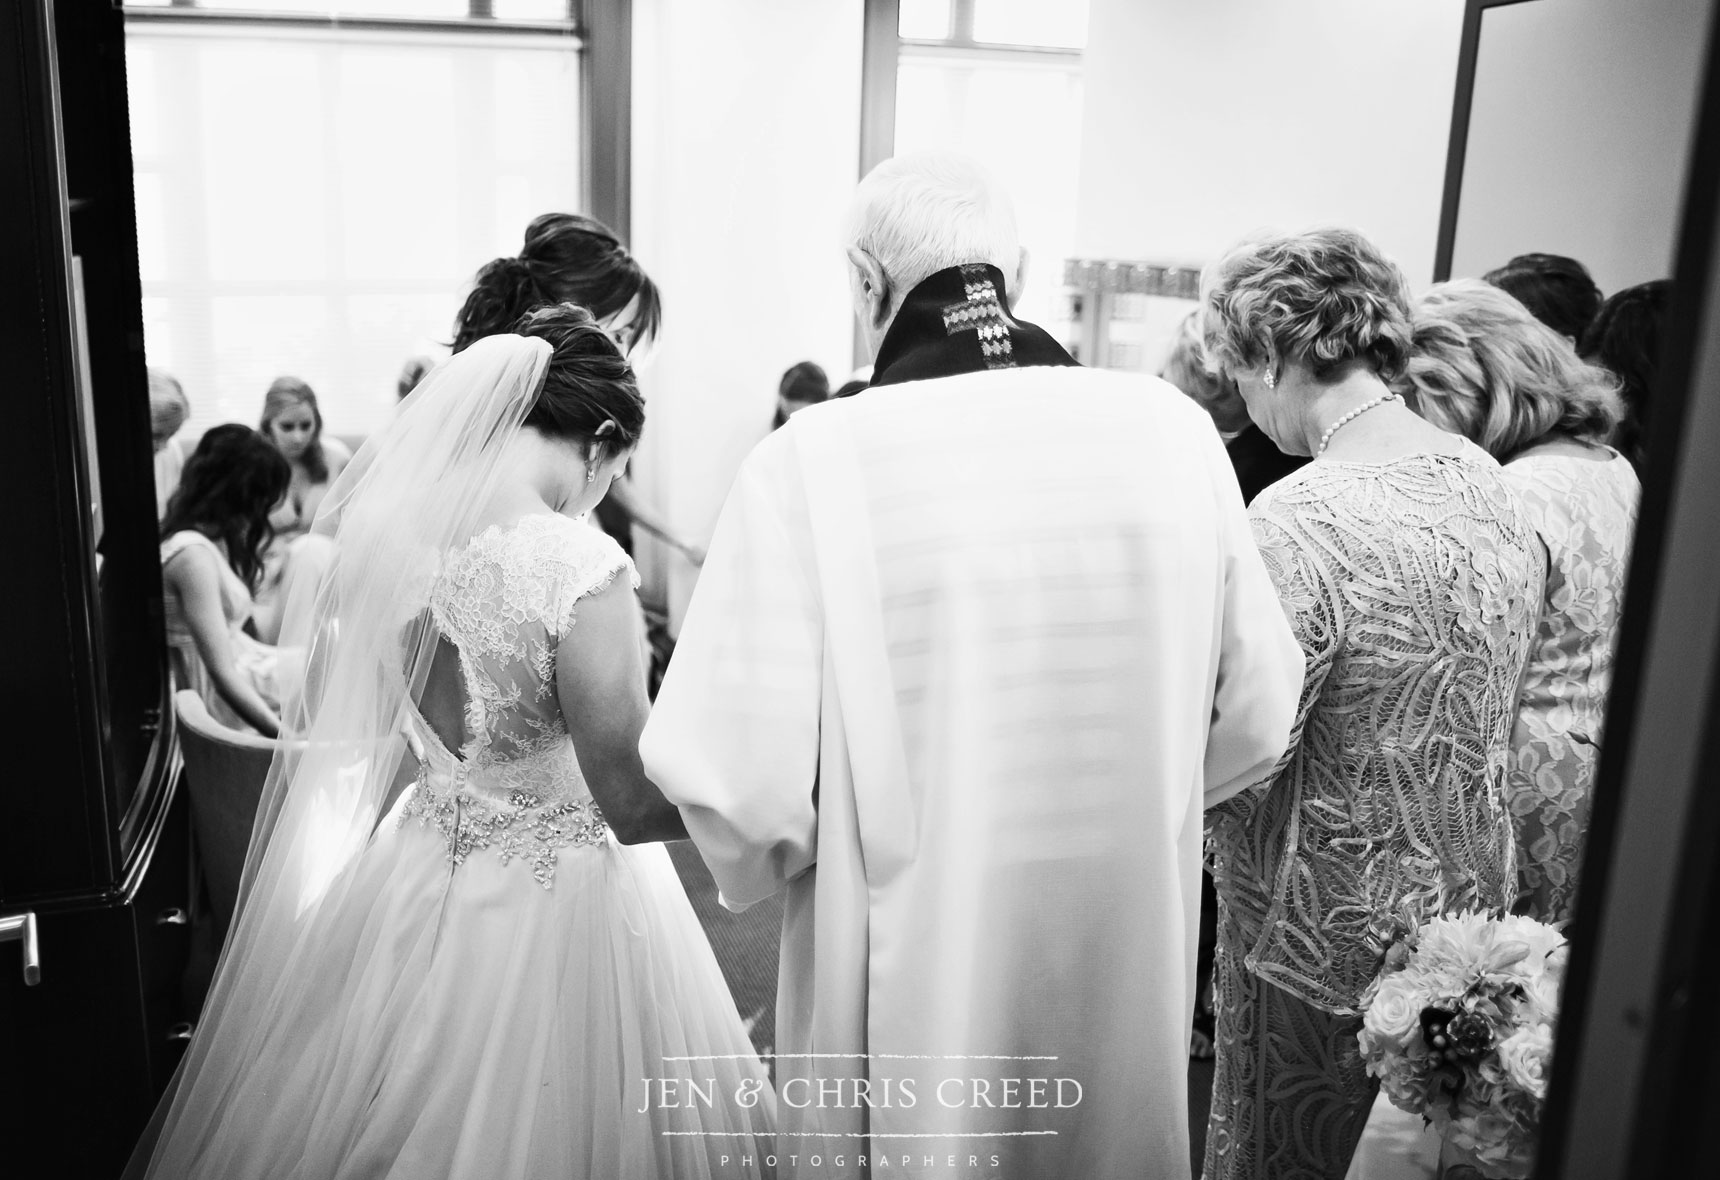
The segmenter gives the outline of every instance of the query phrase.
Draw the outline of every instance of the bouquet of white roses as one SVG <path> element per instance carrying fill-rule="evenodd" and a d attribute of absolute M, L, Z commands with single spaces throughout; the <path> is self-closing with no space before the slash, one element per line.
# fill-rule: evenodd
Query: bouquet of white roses
<path fill-rule="evenodd" d="M 1503 1178 L 1526 1177 L 1531 1169 L 1550 1063 L 1567 944 L 1558 930 L 1532 919 L 1470 913 L 1428 921 L 1410 941 L 1393 946 L 1381 973 L 1360 998 L 1364 1017 L 1359 1042 L 1368 1068 L 1393 1104 L 1434 1124 L 1448 1144 L 1485 1175 Z"/>

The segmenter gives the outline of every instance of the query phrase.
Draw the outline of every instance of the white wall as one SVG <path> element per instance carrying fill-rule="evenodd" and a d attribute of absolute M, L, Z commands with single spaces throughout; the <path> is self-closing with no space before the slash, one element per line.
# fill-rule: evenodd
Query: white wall
<path fill-rule="evenodd" d="M 841 220 L 857 177 L 862 0 L 635 0 L 633 248 L 666 291 L 666 331 L 644 378 L 652 410 L 638 469 L 642 488 L 688 536 L 706 540 L 739 461 L 768 428 L 778 375 L 796 360 L 815 359 L 839 382 L 851 361 L 852 328 L 840 250 Z M 1372 235 L 1419 287 L 1431 281 L 1464 0 L 1091 0 L 1074 245 L 1077 256 L 1202 264 L 1249 230 L 1342 222 Z M 1662 173 L 1670 151 L 1687 133 L 1691 83 L 1670 78 L 1693 63 L 1700 41 L 1688 15 L 1713 0 L 1632 0 L 1629 20 L 1609 0 L 1535 0 L 1488 16 L 1539 10 L 1559 14 L 1585 31 L 1575 42 L 1544 40 L 1483 62 L 1464 208 L 1523 212 L 1529 224 L 1475 248 L 1490 266 L 1521 250 L 1561 250 L 1557 213 L 1604 212 L 1584 224 L 1608 228 L 1633 251 L 1664 252 L 1673 230 L 1679 184 Z M 1564 201 L 1510 202 L 1490 165 L 1539 158 L 1492 145 L 1498 63 L 1534 71 L 1546 96 L 1580 83 L 1587 105 L 1552 106 L 1597 131 L 1621 164 L 1587 167 L 1561 184 Z M 696 574 L 684 561 L 642 545 L 646 576 L 665 577 L 677 621 Z M 1614 265 L 1604 247 L 1585 243 L 1568 251 L 1591 262 L 1606 289 L 1647 276 Z M 1626 109 L 1664 113 L 1649 127 L 1610 117 Z M 1618 193 L 1630 194 L 1629 217 L 1612 211 Z M 1489 34 L 1483 55 L 1503 54 Z"/>
<path fill-rule="evenodd" d="M 1479 275 L 1519 252 L 1563 253 L 1587 264 L 1604 292 L 1670 275 L 1712 0 L 1544 0 L 1490 10 L 1484 17 L 1453 263 L 1453 275 Z"/>
<path fill-rule="evenodd" d="M 1247 231 L 1343 222 L 1365 231 L 1404 267 L 1413 284 L 1431 281 L 1463 5 L 1458 0 L 1091 0 L 1076 250 L 1081 257 L 1203 264 Z"/>
<path fill-rule="evenodd" d="M 633 249 L 665 294 L 662 340 L 641 374 L 649 405 L 646 442 L 634 467 L 642 489 L 686 536 L 706 541 L 740 460 L 768 430 L 781 373 L 796 361 L 815 360 L 840 384 L 851 368 L 853 328 L 841 250 L 842 220 L 858 177 L 862 19 L 861 0 L 636 0 L 634 6 Z M 644 544 L 640 561 L 647 578 L 666 576 L 673 618 L 677 625 L 696 574 L 689 564 Z"/>

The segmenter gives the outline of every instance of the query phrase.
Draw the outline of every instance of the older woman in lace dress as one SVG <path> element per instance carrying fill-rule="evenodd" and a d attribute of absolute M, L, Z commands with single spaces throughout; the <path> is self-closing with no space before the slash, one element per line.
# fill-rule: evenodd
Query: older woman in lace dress
<path fill-rule="evenodd" d="M 1286 453 L 1311 455 L 1312 463 L 1265 490 L 1249 507 L 1256 540 L 1307 659 L 1299 724 L 1284 760 L 1269 780 L 1208 813 L 1208 851 L 1219 896 L 1217 1062 L 1205 1161 L 1206 1180 L 1344 1176 L 1378 1085 L 1365 1072 L 1357 1044 L 1358 999 L 1394 941 L 1441 912 L 1504 909 L 1516 888 L 1511 822 L 1503 791 L 1518 684 L 1534 633 L 1544 572 L 1540 545 L 1496 462 L 1475 444 L 1442 431 L 1415 415 L 1387 385 L 1404 370 L 1411 343 L 1408 297 L 1401 272 L 1358 233 L 1328 230 L 1242 243 L 1209 268 L 1202 282 L 1203 329 L 1209 356 L 1236 380 L 1253 419 Z"/>
<path fill-rule="evenodd" d="M 1616 380 L 1604 370 L 1581 361 L 1567 340 L 1541 323 L 1511 296 L 1477 280 L 1460 280 L 1435 286 L 1421 299 L 1414 316 L 1415 350 L 1401 385 L 1428 420 L 1475 441 L 1501 462 L 1506 481 L 1516 490 L 1547 553 L 1548 571 L 1537 634 L 1523 682 L 1506 785 L 1518 840 L 1518 909 L 1547 922 L 1565 921 L 1573 912 L 1640 487 L 1631 462 L 1606 444 L 1624 415 Z"/>

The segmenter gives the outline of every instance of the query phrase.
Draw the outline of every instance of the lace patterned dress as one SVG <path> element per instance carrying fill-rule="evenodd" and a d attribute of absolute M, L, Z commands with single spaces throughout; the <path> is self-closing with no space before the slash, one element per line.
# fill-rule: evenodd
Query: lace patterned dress
<path fill-rule="evenodd" d="M 1269 488 L 1249 508 L 1256 540 L 1307 659 L 1303 701 L 1287 757 L 1267 783 L 1208 812 L 1206 841 L 1220 903 L 1216 969 L 1216 1070 L 1204 1165 L 1207 1180 L 1343 1177 L 1378 1085 L 1365 1075 L 1356 1041 L 1358 999 L 1393 940 L 1437 913 L 1474 908 L 1503 910 L 1516 889 L 1512 829 L 1503 789 L 1517 692 L 1539 608 L 1544 569 L 1541 547 L 1494 460 L 1467 441 L 1457 456 L 1418 454 L 1382 464 L 1317 461 Z"/>
<path fill-rule="evenodd" d="M 444 561 L 430 600 L 439 631 L 458 649 L 468 738 L 458 752 L 449 751 L 420 716 L 408 720 L 424 750 L 422 771 L 355 861 L 341 907 L 326 915 L 310 973 L 324 984 L 266 1038 L 228 1109 L 241 1113 L 197 1153 L 196 1176 L 506 1180 L 760 1176 L 775 1102 L 699 924 L 662 845 L 622 846 L 611 837 L 587 787 L 555 693 L 556 649 L 584 598 L 633 568 L 614 542 L 582 523 L 545 514 L 483 532 Z M 672 1105 L 645 1078 L 690 1078 L 711 1098 Z M 755 1106 L 733 1096 L 757 1087 Z"/>
<path fill-rule="evenodd" d="M 1595 776 L 1640 487 L 1631 463 L 1615 453 L 1606 461 L 1548 452 L 1523 454 L 1503 468 L 1506 481 L 1517 492 L 1548 552 L 1548 575 L 1539 628 L 1524 679 L 1506 787 L 1517 830 L 1519 865 L 1518 909 L 1544 921 L 1560 922 L 1572 916 Z"/>

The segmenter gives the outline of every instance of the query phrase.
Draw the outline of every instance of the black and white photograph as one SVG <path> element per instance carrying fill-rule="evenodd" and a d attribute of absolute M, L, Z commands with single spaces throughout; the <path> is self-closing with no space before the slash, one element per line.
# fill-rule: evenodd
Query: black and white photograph
<path fill-rule="evenodd" d="M 1714 0 L 0 0 L 0 338 L 9 451 L 0 622 L 7 751 L 0 789 L 0 1173 L 13 1180 L 1659 1180 L 1720 1175 L 1720 71 Z"/>

